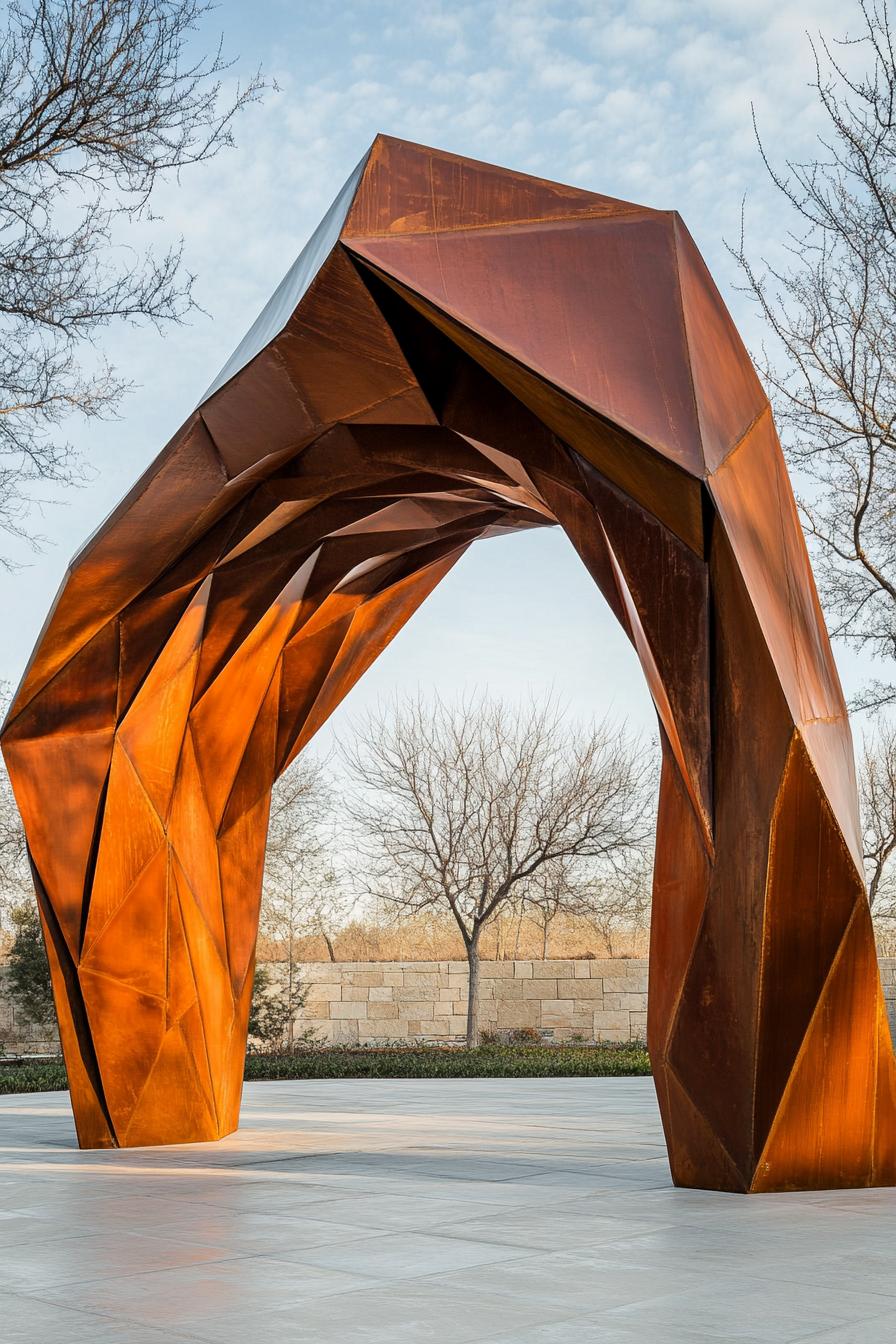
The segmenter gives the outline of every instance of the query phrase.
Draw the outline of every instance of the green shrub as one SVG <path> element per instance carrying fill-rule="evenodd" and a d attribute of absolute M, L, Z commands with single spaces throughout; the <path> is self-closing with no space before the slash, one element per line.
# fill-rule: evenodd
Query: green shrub
<path fill-rule="evenodd" d="M 306 1005 L 308 991 L 294 965 L 290 962 L 278 978 L 267 965 L 256 965 L 248 1025 L 250 1051 L 281 1053 L 314 1044 L 315 1034 L 312 1029 L 296 1030 L 296 1016 Z"/>
<path fill-rule="evenodd" d="M 322 1047 L 305 1049 L 287 1054 L 248 1054 L 244 1077 L 249 1081 L 342 1078 L 445 1078 L 641 1076 L 650 1074 L 649 1058 L 642 1042 L 588 1045 L 535 1045 L 487 1044 L 475 1048 L 415 1047 Z M 0 1094 L 58 1090 L 68 1086 L 62 1061 L 34 1061 L 16 1065 L 0 1066 Z"/>
<path fill-rule="evenodd" d="M 528 1044 L 533 1045 L 541 1045 L 543 1041 L 541 1034 L 536 1028 L 529 1026 L 524 1026 L 512 1030 L 509 1034 L 508 1040 L 513 1044 L 524 1045 Z"/>
<path fill-rule="evenodd" d="M 11 1066 L 0 1065 L 0 1095 L 32 1093 L 42 1091 L 68 1090 L 68 1082 L 64 1064 L 60 1061 L 39 1061 Z"/>
<path fill-rule="evenodd" d="M 54 1021 L 54 1006 L 50 971 L 45 949 L 39 915 L 33 900 L 12 909 L 13 940 L 8 959 L 9 988 L 13 1002 L 27 1021 L 44 1029 Z"/>
<path fill-rule="evenodd" d="M 378 1049 L 372 1048 L 324 1048 L 301 1051 L 291 1055 L 252 1055 L 247 1059 L 246 1078 L 250 1080 L 348 1078 L 554 1077 L 573 1076 L 637 1076 L 650 1074 L 649 1058 L 641 1044 L 593 1046 L 497 1045 L 489 1044 L 470 1049 L 433 1047 Z"/>

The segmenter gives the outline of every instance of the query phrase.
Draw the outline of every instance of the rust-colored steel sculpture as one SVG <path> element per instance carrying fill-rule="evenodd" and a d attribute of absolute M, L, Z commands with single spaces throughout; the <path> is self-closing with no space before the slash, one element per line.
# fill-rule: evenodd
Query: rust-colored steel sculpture
<path fill-rule="evenodd" d="M 679 1184 L 742 1191 L 888 1184 L 896 1181 L 896 1078 L 863 882 L 851 740 L 842 696 L 767 398 L 700 256 L 679 217 L 380 137 L 197 411 L 73 562 L 12 708 L 2 742 L 28 835 L 80 1141 L 84 1147 L 213 1140 L 237 1126 L 270 786 L 472 540 L 532 526 L 562 525 L 633 642 L 657 707 L 663 748 L 650 969 L 649 1041 L 674 1178 Z"/>

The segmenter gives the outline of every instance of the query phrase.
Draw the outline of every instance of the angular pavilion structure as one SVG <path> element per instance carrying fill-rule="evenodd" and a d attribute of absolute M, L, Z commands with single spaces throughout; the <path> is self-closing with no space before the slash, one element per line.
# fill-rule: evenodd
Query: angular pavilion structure
<path fill-rule="evenodd" d="M 896 1182 L 896 1075 L 863 879 L 852 747 L 846 710 L 768 400 L 706 267 L 680 217 L 380 136 L 201 404 L 71 565 L 6 722 L 2 743 L 28 836 L 80 1143 L 87 1148 L 214 1140 L 237 1126 L 271 784 L 471 543 L 524 528 L 561 525 L 634 645 L 657 710 L 663 754 L 653 905 L 648 1038 L 674 1179 L 680 1184 L 741 1192 Z"/>

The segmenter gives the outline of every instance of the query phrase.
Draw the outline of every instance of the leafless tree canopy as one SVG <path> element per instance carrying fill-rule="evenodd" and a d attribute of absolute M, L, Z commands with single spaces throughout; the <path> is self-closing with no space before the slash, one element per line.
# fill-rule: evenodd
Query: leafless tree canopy
<path fill-rule="evenodd" d="M 565 858 L 544 862 L 525 883 L 522 895 L 516 904 L 519 917 L 527 915 L 535 921 L 539 927 L 542 939 L 541 955 L 544 960 L 549 956 L 551 927 L 563 913 L 582 912 L 577 908 L 581 893 L 581 884 L 577 880 L 578 875 L 574 864 Z"/>
<path fill-rule="evenodd" d="M 291 873 L 317 865 L 323 858 L 324 851 L 321 830 L 332 804 L 329 788 L 325 780 L 322 764 L 312 756 L 302 756 L 276 782 L 272 795 L 266 851 L 266 881 L 275 885 Z"/>
<path fill-rule="evenodd" d="M 646 830 L 633 837 L 622 853 L 612 854 L 609 862 L 555 861 L 543 864 L 524 885 L 518 912 L 538 924 L 541 934 L 541 956 L 549 958 L 551 931 L 558 918 L 571 916 L 596 933 L 608 957 L 616 955 L 620 935 L 631 937 L 646 930 L 650 922 L 652 866 L 649 842 L 653 835 Z"/>
<path fill-rule="evenodd" d="M 333 934 L 344 915 L 344 896 L 333 866 L 331 845 L 334 798 L 320 761 L 302 756 L 280 778 L 273 789 L 267 844 L 260 927 L 262 933 L 290 965 L 296 957 L 296 939 L 313 935 L 324 939 L 331 960 L 335 960 Z"/>
<path fill-rule="evenodd" d="M 182 268 L 180 245 L 159 254 L 123 245 L 123 224 L 150 217 L 149 201 L 158 179 L 212 156 L 231 143 L 231 125 L 238 111 L 261 94 L 262 82 L 257 74 L 225 100 L 220 79 L 228 68 L 219 48 L 209 57 L 192 55 L 193 35 L 209 6 L 199 0 L 15 0 L 6 7 L 6 28 L 0 42 L 0 529 L 25 536 L 30 482 L 72 480 L 76 465 L 70 446 L 57 436 L 58 425 L 73 411 L 90 417 L 111 413 L 126 389 L 123 382 L 95 347 L 99 333 L 113 321 L 179 322 L 192 306 L 192 276 Z"/>
<path fill-rule="evenodd" d="M 552 895 L 563 900 L 588 866 L 623 872 L 633 852 L 647 843 L 654 829 L 650 796 L 652 765 L 640 742 L 605 722 L 580 732 L 565 724 L 555 705 L 512 706 L 484 697 L 455 706 L 416 698 L 400 701 L 390 710 L 368 716 L 351 744 L 342 747 L 343 758 L 355 787 L 348 806 L 362 834 L 370 895 L 414 913 L 433 907 L 450 910 L 463 938 L 470 967 L 468 1042 L 478 1040 L 478 963 L 481 932 L 504 904 L 534 894 L 545 869 L 559 879 Z"/>
<path fill-rule="evenodd" d="M 31 890 L 31 881 L 24 830 L 5 765 L 0 757 L 0 951 L 2 951 L 2 937 L 9 932 L 11 912 L 26 899 Z M 0 720 L 6 716 L 10 699 L 10 689 L 7 683 L 0 681 Z"/>
<path fill-rule="evenodd" d="M 860 775 L 860 785 L 866 870 L 870 904 L 876 915 L 892 915 L 896 906 L 896 878 L 891 860 L 896 848 L 896 728 L 886 724 L 865 738 Z"/>
<path fill-rule="evenodd" d="M 777 166 L 760 140 L 765 164 L 793 221 L 784 264 L 776 266 L 749 258 L 743 238 L 734 253 L 775 340 L 761 361 L 787 452 L 805 488 L 800 503 L 814 549 L 821 596 L 835 634 L 890 664 L 896 653 L 896 264 L 896 56 L 886 0 L 861 0 L 858 32 L 838 42 L 819 39 L 812 44 L 816 62 L 814 86 L 826 123 L 816 158 Z M 896 681 L 891 667 L 862 694 L 862 706 L 896 702 Z M 850 73 L 861 65 L 866 72 L 860 77 Z"/>

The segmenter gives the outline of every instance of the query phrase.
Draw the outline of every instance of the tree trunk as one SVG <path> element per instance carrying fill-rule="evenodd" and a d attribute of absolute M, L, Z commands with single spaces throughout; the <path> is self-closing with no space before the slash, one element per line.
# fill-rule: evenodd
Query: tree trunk
<path fill-rule="evenodd" d="M 514 954 L 513 959 L 517 960 L 519 955 L 520 943 L 524 916 L 521 912 L 517 921 L 514 945 Z"/>
<path fill-rule="evenodd" d="M 337 960 L 333 943 L 331 938 L 327 932 L 323 932 L 322 936 L 325 942 L 330 960 L 333 964 Z"/>
<path fill-rule="evenodd" d="M 480 968 L 479 947 L 479 932 L 478 928 L 466 945 L 469 973 L 467 1016 L 467 1046 L 472 1047 L 479 1044 L 479 972 Z"/>
<path fill-rule="evenodd" d="M 290 937 L 288 959 L 287 996 L 288 1018 L 287 1036 L 289 1053 L 293 1053 L 294 1041 L 293 1000 L 294 968 L 294 963 L 292 943 L 292 934 Z"/>
<path fill-rule="evenodd" d="M 549 938 L 549 920 L 546 918 L 543 925 L 542 956 L 542 960 L 547 960 L 548 956 Z"/>

